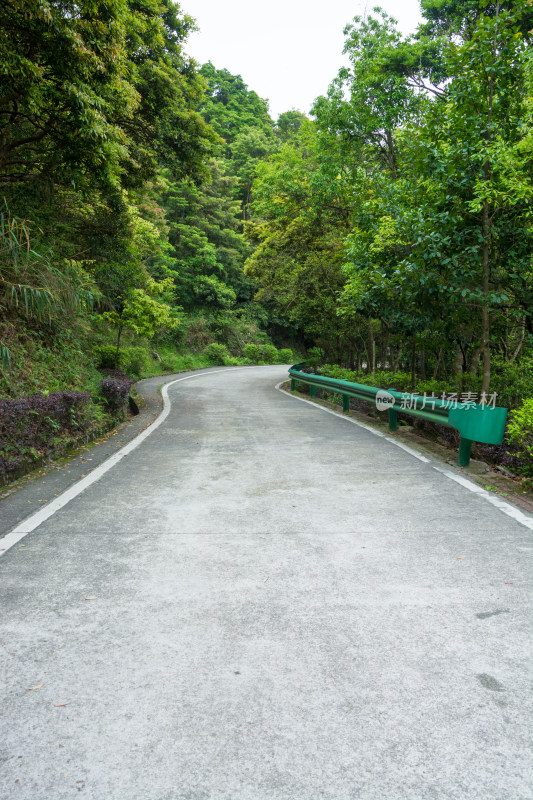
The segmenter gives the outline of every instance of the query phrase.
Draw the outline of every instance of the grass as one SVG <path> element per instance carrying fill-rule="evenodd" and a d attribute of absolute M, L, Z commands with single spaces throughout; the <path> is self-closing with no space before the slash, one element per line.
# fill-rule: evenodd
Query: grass
<path fill-rule="evenodd" d="M 203 355 L 190 353 L 185 354 L 177 352 L 171 348 L 160 348 L 158 352 L 162 360 L 151 359 L 148 369 L 143 371 L 141 377 L 146 378 L 164 374 L 168 374 L 204 368 L 212 365 Z"/>
<path fill-rule="evenodd" d="M 29 332 L 20 331 L 15 335 L 12 331 L 9 338 L 10 364 L 0 366 L 0 397 L 18 397 L 41 393 L 46 394 L 53 392 L 73 389 L 93 393 L 97 391 L 101 377 L 95 367 L 82 337 L 78 337 L 69 332 L 48 340 L 37 331 Z"/>

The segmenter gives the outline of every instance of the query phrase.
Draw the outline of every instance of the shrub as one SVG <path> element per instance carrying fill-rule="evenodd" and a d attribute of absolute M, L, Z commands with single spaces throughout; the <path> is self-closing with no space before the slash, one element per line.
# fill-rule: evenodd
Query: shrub
<path fill-rule="evenodd" d="M 355 381 L 357 374 L 339 366 L 330 364 L 324 364 L 321 368 L 321 372 L 324 376 L 333 378 L 338 379 L 343 379 Z"/>
<path fill-rule="evenodd" d="M 283 348 L 278 351 L 278 363 L 283 364 L 292 364 L 294 359 L 293 351 L 289 348 Z"/>
<path fill-rule="evenodd" d="M 18 399 L 0 399 L 0 476 L 52 452 L 61 439 L 78 439 L 90 423 L 90 416 L 88 412 L 89 395 L 75 391 L 63 391 L 44 396 L 39 394 Z"/>
<path fill-rule="evenodd" d="M 153 374 L 161 374 L 161 372 L 167 372 L 176 373 L 189 370 L 202 368 L 208 365 L 208 359 L 202 355 L 190 354 L 180 354 L 176 352 L 164 350 L 161 354 L 161 361 L 157 363 L 157 367 L 155 371 L 152 366 Z"/>
<path fill-rule="evenodd" d="M 119 349 L 117 368 L 132 377 L 138 377 L 149 369 L 150 362 L 150 357 L 146 348 L 141 346 L 132 346 Z M 116 347 L 113 345 L 100 345 L 93 348 L 96 356 L 96 365 L 99 370 L 115 370 L 115 365 Z"/>
<path fill-rule="evenodd" d="M 215 340 L 219 343 L 225 344 L 233 355 L 241 352 L 243 346 L 247 343 L 257 341 L 261 333 L 258 328 L 254 323 L 242 318 L 238 318 L 234 312 L 225 310 L 227 311 L 217 311 L 210 319 L 209 324 Z"/>
<path fill-rule="evenodd" d="M 126 405 L 130 388 L 132 383 L 131 379 L 122 372 L 118 370 L 108 370 L 101 383 L 100 393 L 110 409 L 114 411 L 122 409 Z"/>
<path fill-rule="evenodd" d="M 310 366 L 316 366 L 322 362 L 324 358 L 324 350 L 321 348 L 316 346 L 309 349 L 307 353 L 306 363 Z"/>
<path fill-rule="evenodd" d="M 507 438 L 510 443 L 516 446 L 518 452 L 516 454 L 524 464 L 523 473 L 533 477 L 533 397 L 524 400 L 520 407 L 511 412 L 509 422 L 507 428 Z"/>
<path fill-rule="evenodd" d="M 92 348 L 95 355 L 95 364 L 98 370 L 111 370 L 115 368 L 116 347 L 112 345 L 99 345 Z M 119 357 L 118 362 L 120 366 L 122 351 L 119 351 Z"/>
<path fill-rule="evenodd" d="M 150 362 L 149 353 L 144 347 L 138 346 L 131 346 L 120 351 L 120 367 L 125 373 L 131 377 L 139 377 L 148 370 Z"/>
<path fill-rule="evenodd" d="M 254 344 L 249 343 L 244 346 L 242 353 L 243 353 L 243 357 L 253 363 L 257 363 L 261 360 L 262 356 L 262 349 L 260 345 Z"/>
<path fill-rule="evenodd" d="M 512 408 L 519 408 L 526 399 L 533 397 L 533 358 L 523 358 L 518 362 L 511 364 L 501 362 L 498 358 L 494 358 L 492 371 L 491 390 L 497 393 L 497 405 Z"/>
<path fill-rule="evenodd" d="M 203 354 L 209 361 L 211 363 L 215 365 L 224 365 L 230 356 L 228 349 L 224 344 L 212 343 L 204 347 Z"/>
<path fill-rule="evenodd" d="M 450 388 L 450 382 L 434 379 L 417 382 L 415 389 L 419 394 L 424 395 L 422 394 L 430 395 L 434 393 L 436 397 L 441 397 L 443 393 L 446 394 L 455 389 L 454 387 Z"/>
<path fill-rule="evenodd" d="M 276 363 L 278 355 L 278 350 L 274 345 L 270 344 L 264 344 L 262 348 L 263 352 L 263 359 L 266 364 L 272 364 Z"/>
<path fill-rule="evenodd" d="M 176 366 L 177 356 L 173 354 L 167 354 L 163 355 L 160 363 L 161 370 L 164 372 L 177 372 L 178 370 Z"/>
<path fill-rule="evenodd" d="M 179 357 L 179 369 L 184 370 L 194 369 L 196 365 L 196 361 L 194 357 L 190 354 L 186 354 Z"/>
<path fill-rule="evenodd" d="M 206 319 L 202 317 L 193 318 L 186 322 L 185 326 L 186 330 L 185 340 L 186 346 L 191 348 L 194 351 L 199 351 L 206 347 L 209 343 L 212 343 L 214 338 Z"/>

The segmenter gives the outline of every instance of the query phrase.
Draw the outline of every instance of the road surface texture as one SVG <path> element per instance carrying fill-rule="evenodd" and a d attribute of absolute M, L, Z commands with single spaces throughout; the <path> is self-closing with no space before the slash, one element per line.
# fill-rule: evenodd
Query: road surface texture
<path fill-rule="evenodd" d="M 81 797 L 104 800 L 530 800 L 530 634 L 527 610 L 531 530 L 384 438 L 275 389 L 287 372 L 282 366 L 204 372 L 170 387 L 171 414 L 137 449 L 0 557 L 2 684 L 0 796 L 3 800 L 58 800 Z"/>

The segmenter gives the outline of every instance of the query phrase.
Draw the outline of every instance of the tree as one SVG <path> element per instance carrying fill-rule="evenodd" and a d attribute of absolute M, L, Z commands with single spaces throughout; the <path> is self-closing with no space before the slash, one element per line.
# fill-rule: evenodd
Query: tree
<path fill-rule="evenodd" d="M 240 203 L 233 198 L 236 179 L 227 173 L 224 162 L 216 160 L 209 164 L 210 180 L 199 186 L 186 181 L 174 182 L 168 177 L 161 186 L 159 201 L 165 210 L 171 259 L 169 270 L 160 270 L 155 263 L 149 268 L 156 277 L 172 276 L 179 301 L 188 312 L 206 304 L 213 308 L 227 308 L 229 303 L 249 301 L 253 292 L 253 283 L 243 274 L 243 265 L 248 249 L 240 230 Z"/>
<path fill-rule="evenodd" d="M 182 51 L 182 43 L 193 26 L 191 18 L 179 15 L 178 7 L 169 2 L 152 0 L 130 6 L 126 0 L 42 5 L 32 0 L 8 1 L 0 8 L 0 63 L 4 64 L 5 77 L 0 95 L 0 182 L 11 184 L 55 175 L 55 182 L 87 184 L 88 177 L 117 187 L 119 180 L 145 180 L 162 160 L 178 175 L 198 175 L 204 160 L 212 151 L 217 138 L 194 108 L 201 95 L 202 85 Z"/>
<path fill-rule="evenodd" d="M 236 195 L 241 203 L 243 221 L 249 218 L 249 208 L 252 198 L 252 187 L 258 165 L 263 160 L 272 152 L 274 145 L 273 140 L 268 138 L 263 131 L 257 128 L 248 128 L 237 135 L 231 147 L 231 166 L 237 178 Z"/>
<path fill-rule="evenodd" d="M 275 127 L 275 133 L 278 139 L 283 142 L 286 142 L 293 138 L 298 132 L 304 121 L 308 119 L 306 115 L 299 111 L 293 109 L 289 111 L 281 113 L 278 117 Z"/>
<path fill-rule="evenodd" d="M 142 286 L 139 285 L 141 276 L 133 270 L 124 265 L 116 265 L 115 276 L 120 279 L 120 285 L 116 283 L 114 292 L 107 298 L 113 306 L 112 310 L 102 312 L 101 317 L 112 324 L 117 330 L 115 361 L 115 369 L 118 364 L 119 358 L 121 337 L 124 329 L 129 329 L 138 335 L 150 339 L 160 330 L 170 331 L 178 326 L 179 321 L 168 303 L 164 301 L 164 296 L 172 292 L 173 285 L 171 279 L 158 282 L 147 276 L 143 276 Z"/>
<path fill-rule="evenodd" d="M 342 182 L 336 180 L 332 186 L 320 180 L 319 158 L 321 154 L 316 125 L 304 119 L 294 138 L 285 143 L 265 162 L 259 164 L 254 185 L 253 217 L 246 230 L 255 250 L 246 262 L 245 271 L 260 283 L 257 299 L 268 307 L 276 309 L 279 316 L 310 341 L 319 340 L 324 347 L 339 356 L 340 332 L 347 334 L 349 348 L 351 340 L 348 322 L 337 318 L 337 297 L 343 286 L 343 238 L 348 232 L 338 213 L 339 201 L 338 193 L 342 193 Z"/>
<path fill-rule="evenodd" d="M 199 107 L 203 117 L 230 146 L 237 135 L 247 128 L 256 128 L 262 131 L 267 137 L 272 132 L 273 122 L 269 114 L 267 101 L 260 98 L 255 91 L 250 91 L 240 75 L 234 75 L 225 69 L 216 69 L 210 61 L 201 66 L 200 73 L 207 82 L 207 89 L 204 97 L 201 101 Z M 226 150 L 229 158 L 230 151 Z"/>
<path fill-rule="evenodd" d="M 451 77 L 443 90 L 442 100 L 432 104 L 424 128 L 411 133 L 416 145 L 414 156 L 420 179 L 425 180 L 420 206 L 421 216 L 412 262 L 434 271 L 447 294 L 470 312 L 479 313 L 479 348 L 483 361 L 482 391 L 489 391 L 491 371 L 491 322 L 495 312 L 504 308 L 529 316 L 531 311 L 522 305 L 523 292 L 520 287 L 531 262 L 528 229 L 531 220 L 530 203 L 532 192 L 532 157 L 522 146 L 526 114 L 524 90 L 526 82 L 528 40 L 522 33 L 524 18 L 530 11 L 528 2 L 498 3 L 480 10 L 473 25 L 468 24 L 465 36 L 462 22 L 454 30 L 458 37 L 449 41 L 445 54 L 445 72 Z"/>
<path fill-rule="evenodd" d="M 15 3 L 9 0 L 0 8 L 0 63 L 4 66 L 0 100 L 0 182 L 7 184 L 37 179 L 44 171 L 60 170 L 80 174 L 87 170 L 94 173 L 108 172 L 109 178 L 117 168 L 120 149 L 126 145 L 126 135 L 115 126 L 116 116 L 130 117 L 138 103 L 138 96 L 127 75 L 124 56 L 125 38 L 124 17 L 128 14 L 125 0 L 113 0 L 109 3 L 43 4 L 30 0 Z"/>

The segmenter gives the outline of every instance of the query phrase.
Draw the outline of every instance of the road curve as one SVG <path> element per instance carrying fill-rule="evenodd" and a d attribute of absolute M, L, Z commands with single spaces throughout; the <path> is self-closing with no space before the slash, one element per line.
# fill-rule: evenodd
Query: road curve
<path fill-rule="evenodd" d="M 168 389 L 172 406 L 168 417 L 142 444 L 0 558 L 2 701 L 0 740 L 0 798 L 58 800 L 80 796 L 96 800 L 497 800 L 532 800 L 529 745 L 531 706 L 528 684 L 531 671 L 529 618 L 531 530 L 383 438 L 274 389 L 287 374 L 284 367 L 261 367 L 199 374 Z"/>

